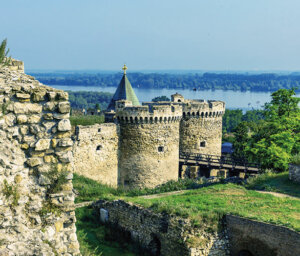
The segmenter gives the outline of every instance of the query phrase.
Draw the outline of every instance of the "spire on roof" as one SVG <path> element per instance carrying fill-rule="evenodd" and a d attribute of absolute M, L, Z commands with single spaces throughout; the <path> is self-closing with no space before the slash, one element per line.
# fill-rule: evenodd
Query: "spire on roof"
<path fill-rule="evenodd" d="M 117 89 L 107 109 L 108 111 L 113 110 L 115 110 L 115 102 L 119 100 L 126 100 L 131 101 L 133 106 L 139 106 L 140 104 L 138 99 L 126 75 L 127 65 L 126 67 L 125 63 L 122 69 L 124 72 L 123 76 Z"/>
<path fill-rule="evenodd" d="M 128 69 L 125 63 L 122 69 L 124 71 L 124 75 L 126 75 L 126 70 Z"/>

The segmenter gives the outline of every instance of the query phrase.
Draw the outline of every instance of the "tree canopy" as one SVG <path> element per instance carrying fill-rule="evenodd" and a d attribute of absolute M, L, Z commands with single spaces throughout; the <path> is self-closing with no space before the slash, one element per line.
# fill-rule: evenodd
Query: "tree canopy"
<path fill-rule="evenodd" d="M 288 90 L 282 89 L 272 93 L 272 98 L 271 102 L 266 104 L 264 108 L 264 118 L 253 125 L 253 121 L 248 123 L 243 122 L 238 125 L 235 132 L 236 139 L 234 145 L 237 149 L 237 155 L 243 155 L 247 157 L 249 161 L 260 162 L 264 169 L 268 168 L 279 171 L 283 171 L 288 169 L 288 164 L 293 155 L 299 154 L 300 150 L 300 110 L 299 106 L 300 98 L 295 97 L 295 88 Z"/>

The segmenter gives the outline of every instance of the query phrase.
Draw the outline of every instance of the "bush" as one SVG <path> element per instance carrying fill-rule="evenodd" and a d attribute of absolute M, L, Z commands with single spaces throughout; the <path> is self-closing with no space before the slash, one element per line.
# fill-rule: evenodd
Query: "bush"
<path fill-rule="evenodd" d="M 293 164 L 300 165 L 300 153 L 297 154 L 293 156 L 292 157 L 290 163 Z"/>
<path fill-rule="evenodd" d="M 6 50 L 7 40 L 8 39 L 4 39 L 1 44 L 0 47 L 0 66 L 5 66 L 9 65 L 9 64 L 11 60 L 11 58 L 6 56 L 8 55 L 9 52 L 9 49 Z"/>

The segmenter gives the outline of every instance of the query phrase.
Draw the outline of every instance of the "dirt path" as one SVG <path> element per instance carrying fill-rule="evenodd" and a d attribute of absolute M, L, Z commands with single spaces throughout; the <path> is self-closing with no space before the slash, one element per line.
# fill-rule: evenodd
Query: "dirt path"
<path fill-rule="evenodd" d="M 146 199 L 150 199 L 159 198 L 171 195 L 175 195 L 182 194 L 186 192 L 190 191 L 192 190 L 179 190 L 181 191 L 176 191 L 163 193 L 151 195 L 139 196 L 141 198 Z M 270 194 L 277 197 L 284 198 L 289 198 L 293 199 L 300 200 L 300 198 L 293 196 L 288 195 L 276 192 L 272 192 L 266 191 L 254 190 L 257 192 L 264 194 Z"/>
<path fill-rule="evenodd" d="M 255 190 L 256 191 L 263 194 L 270 194 L 277 197 L 284 198 L 289 198 L 293 199 L 300 200 L 300 198 L 293 196 L 291 196 L 289 195 L 276 192 L 263 191 Z"/>
<path fill-rule="evenodd" d="M 145 199 L 151 199 L 163 197 L 171 195 L 175 195 L 184 193 L 188 191 L 191 191 L 189 190 L 181 190 L 179 191 L 167 192 L 163 193 L 150 195 L 140 196 L 138 197 Z"/>

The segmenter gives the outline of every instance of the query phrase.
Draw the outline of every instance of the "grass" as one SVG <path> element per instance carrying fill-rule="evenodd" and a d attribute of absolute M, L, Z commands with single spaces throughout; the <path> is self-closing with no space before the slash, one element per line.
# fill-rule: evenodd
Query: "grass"
<path fill-rule="evenodd" d="M 121 187 L 116 188 L 106 185 L 101 184 L 95 181 L 80 175 L 74 173 L 73 184 L 74 189 L 80 193 L 75 199 L 75 203 L 78 203 L 88 201 L 93 201 L 101 199 L 115 199 L 119 197 L 130 197 L 162 193 L 167 192 L 183 190 L 190 189 L 194 189 L 202 187 L 209 185 L 206 181 L 200 180 L 196 181 L 190 179 L 180 180 L 176 182 L 174 181 L 170 181 L 164 184 L 152 189 L 141 189 L 127 190 Z"/>
<path fill-rule="evenodd" d="M 118 189 L 111 187 L 110 186 L 101 184 L 93 180 L 80 175 L 74 173 L 73 182 L 73 186 L 76 191 L 80 193 L 79 194 L 75 199 L 75 203 L 78 203 L 88 201 L 95 201 L 101 199 L 110 199 L 115 197 L 113 196 L 120 196 L 124 194 L 124 190 L 120 188 Z"/>
<path fill-rule="evenodd" d="M 280 174 L 265 174 L 253 180 L 247 185 L 249 189 L 241 185 L 229 184 L 211 184 L 207 187 L 206 183 L 202 184 L 198 184 L 200 188 L 189 190 L 181 194 L 175 195 L 161 196 L 158 198 L 145 199 L 137 196 L 147 194 L 153 194 L 156 192 L 167 192 L 173 190 L 179 190 L 196 186 L 191 180 L 175 182 L 170 182 L 155 189 L 127 191 L 121 188 L 117 189 L 103 185 L 82 176 L 74 174 L 74 187 L 80 194 L 75 201 L 79 202 L 102 199 L 112 200 L 119 199 L 136 203 L 145 207 L 148 207 L 158 212 L 165 212 L 186 218 L 190 218 L 196 226 L 205 223 L 208 228 L 213 230 L 217 230 L 219 220 L 225 214 L 232 214 L 257 220 L 282 225 L 300 231 L 300 200 L 289 198 L 281 198 L 266 194 L 262 194 L 251 189 L 258 189 L 260 184 L 270 184 L 264 187 L 269 188 L 273 186 L 280 190 L 293 195 L 298 195 L 299 187 L 287 179 L 287 172 Z"/>
<path fill-rule="evenodd" d="M 260 193 L 252 190 L 248 190 L 243 186 L 232 184 L 217 184 L 198 189 L 187 191 L 181 194 L 149 199 L 138 197 L 129 197 L 124 199 L 146 207 L 151 208 L 155 211 L 160 212 L 166 212 L 170 214 L 174 214 L 186 218 L 190 218 L 195 224 L 200 226 L 203 222 L 210 230 L 217 230 L 219 219 L 226 214 L 232 214 L 252 219 L 285 226 L 300 232 L 300 200 L 288 198 L 280 198 L 272 195 Z"/>
<path fill-rule="evenodd" d="M 102 115 L 77 115 L 79 116 L 75 115 L 77 116 L 70 116 L 70 121 L 72 126 L 82 125 L 85 126 L 97 124 L 104 123 L 104 116 Z"/>
<path fill-rule="evenodd" d="M 130 251 L 130 245 L 125 243 L 121 244 L 111 240 L 107 239 L 107 235 L 105 227 L 101 225 L 99 221 L 93 212 L 93 209 L 86 207 L 76 209 L 76 217 L 77 237 L 80 244 L 80 250 L 82 255 L 87 256 L 118 256 L 122 255 L 125 256 L 134 256 L 135 254 Z"/>
<path fill-rule="evenodd" d="M 219 229 L 219 220 L 226 214 L 231 214 L 240 216 L 255 220 L 286 226 L 300 232 L 300 200 L 289 198 L 281 198 L 268 194 L 263 194 L 253 190 L 254 189 L 275 190 L 282 193 L 299 196 L 299 187 L 288 179 L 288 173 L 281 173 L 277 174 L 267 173 L 256 178 L 250 179 L 247 187 L 234 184 L 209 184 L 203 181 L 181 180 L 177 182 L 169 182 L 154 189 L 133 190 L 129 191 L 122 188 L 117 189 L 97 182 L 82 176 L 74 174 L 73 184 L 75 189 L 80 193 L 75 202 L 92 201 L 103 199 L 111 200 L 120 199 L 132 202 L 151 209 L 157 212 L 164 212 L 185 218 L 189 218 L 194 226 L 204 228 L 208 233 Z M 77 236 L 80 244 L 80 248 L 82 255 L 89 256 L 114 256 L 121 255 L 128 256 L 135 255 L 135 246 L 124 241 L 122 242 L 113 240 L 108 234 L 108 229 L 101 224 L 91 208 L 85 207 L 76 209 L 77 227 Z M 175 195 L 162 195 L 158 198 L 148 198 L 138 197 L 141 195 L 152 194 L 194 188 L 183 193 Z"/>
<path fill-rule="evenodd" d="M 263 174 L 256 177 L 250 178 L 248 179 L 247 183 L 246 188 L 250 189 L 261 190 L 266 191 L 277 192 L 293 196 L 298 197 L 300 198 L 300 185 L 290 180 L 289 179 L 289 172 L 275 173 L 268 172 Z"/>

